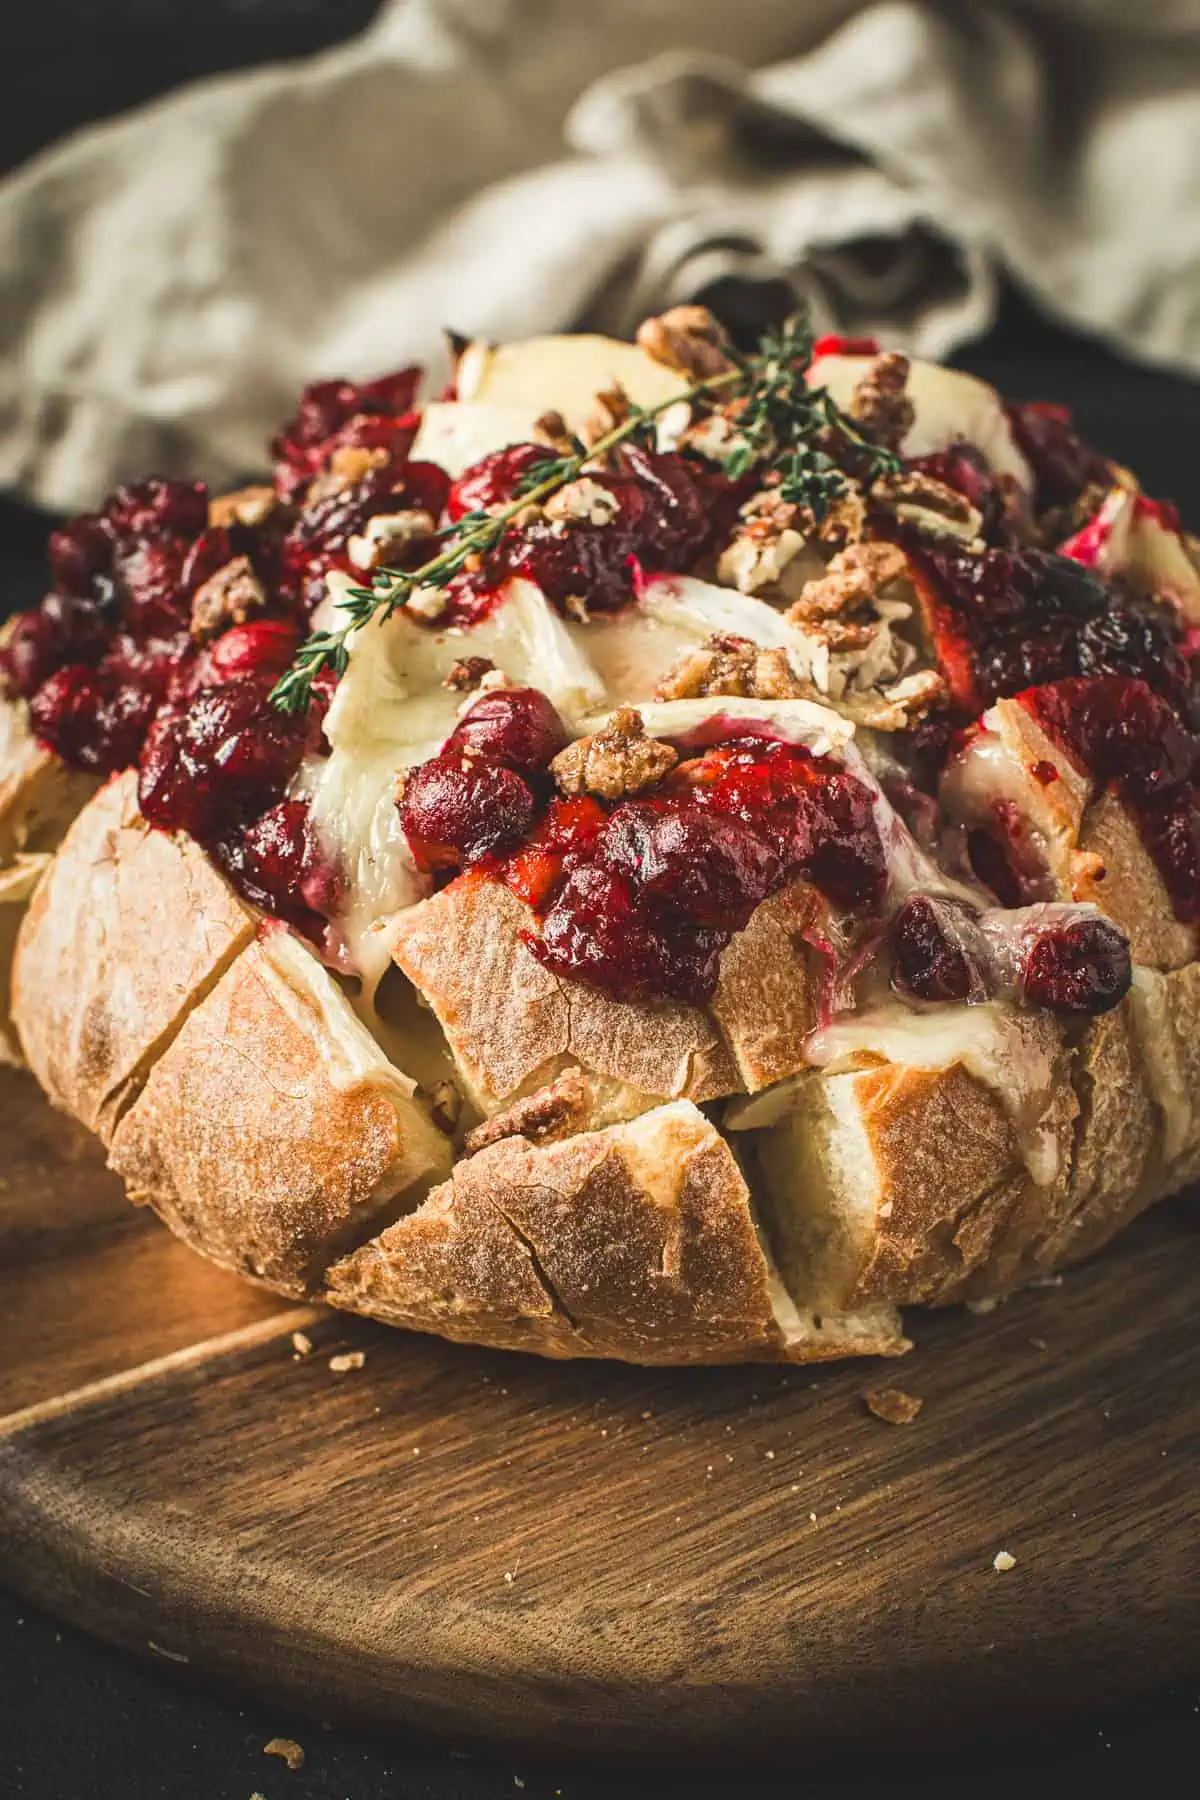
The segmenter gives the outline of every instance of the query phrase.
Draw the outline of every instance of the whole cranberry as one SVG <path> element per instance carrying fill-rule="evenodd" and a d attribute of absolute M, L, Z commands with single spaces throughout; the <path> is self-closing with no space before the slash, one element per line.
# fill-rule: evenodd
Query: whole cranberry
<path fill-rule="evenodd" d="M 91 662 L 98 660 L 109 646 L 115 623 L 112 583 L 107 576 L 99 576 L 94 580 L 92 596 L 86 597 L 60 592 L 50 592 L 42 602 L 42 612 L 55 628 L 59 648 L 59 658 L 64 661 Z"/>
<path fill-rule="evenodd" d="M 310 825 L 308 803 L 300 800 L 283 800 L 263 814 L 246 828 L 242 836 L 247 864 L 265 890 L 282 898 L 297 894 L 303 881 L 310 854 Z"/>
<path fill-rule="evenodd" d="M 548 698 L 539 689 L 520 688 L 484 693 L 470 707 L 451 735 L 448 745 L 467 749 L 524 773 L 544 769 L 567 742 L 567 734 L 561 718 Z"/>
<path fill-rule="evenodd" d="M 570 979 L 590 984 L 618 999 L 632 999 L 665 994 L 698 1004 L 711 994 L 716 983 L 720 952 L 728 938 L 727 931 L 693 922 L 681 933 L 669 912 L 659 912 L 628 878 L 591 863 L 572 869 L 542 922 L 542 937 L 527 936 L 524 941 L 543 965 Z"/>
<path fill-rule="evenodd" d="M 515 498 L 534 468 L 553 459 L 553 451 L 546 444 L 520 443 L 493 452 L 468 467 L 451 485 L 447 502 L 447 510 L 451 520 L 458 520 L 469 512 L 486 510 L 506 503 Z"/>
<path fill-rule="evenodd" d="M 1016 442 L 1033 469 L 1036 486 L 1036 502 L 1039 510 L 1071 502 L 1089 482 L 1108 478 L 1110 465 L 1074 429 L 1068 408 L 1042 402 L 1026 402 L 1007 405 L 1006 414 Z"/>
<path fill-rule="evenodd" d="M 1030 949 L 1023 972 L 1023 991 L 1026 1002 L 1059 1012 L 1098 1015 L 1117 1007 L 1131 986 L 1132 974 L 1129 940 L 1113 924 L 1101 918 L 1087 917 L 1039 935 Z"/>
<path fill-rule="evenodd" d="M 71 765 L 96 774 L 107 774 L 133 765 L 159 701 L 153 684 L 127 683 L 106 672 L 77 664 L 61 668 L 46 681 L 30 701 L 31 720 L 36 737 Z"/>
<path fill-rule="evenodd" d="M 108 571 L 113 545 L 112 536 L 99 515 L 83 513 L 50 535 L 48 542 L 48 560 L 55 584 L 62 592 L 83 597 L 90 593 L 95 575 Z"/>
<path fill-rule="evenodd" d="M 169 538 L 151 539 L 118 550 L 114 562 L 120 612 L 131 628 L 140 636 L 151 636 L 174 631 L 189 620 L 190 602 L 183 581 L 183 571 L 188 552 L 185 543 Z"/>
<path fill-rule="evenodd" d="M 932 1002 L 964 1002 L 973 995 L 982 996 L 984 989 L 981 969 L 970 949 L 971 923 L 963 909 L 919 894 L 908 899 L 894 916 L 887 934 L 893 962 L 892 980 L 900 990 L 922 1000 Z"/>
<path fill-rule="evenodd" d="M 429 870 L 467 866 L 516 847 L 528 834 L 534 817 L 534 796 L 519 774 L 497 763 L 473 756 L 445 752 L 409 771 L 399 805 L 402 824 L 418 865 Z"/>
<path fill-rule="evenodd" d="M 300 629 L 287 621 L 263 619 L 233 626 L 212 644 L 205 659 L 205 675 L 215 683 L 224 683 L 250 674 L 280 676 L 292 662 L 300 641 Z"/>
<path fill-rule="evenodd" d="M 686 802 L 625 801 L 612 815 L 598 845 L 598 856 L 606 867 L 636 881 L 645 893 L 703 923 L 739 927 L 779 881 L 780 852 L 747 822 L 700 810 Z"/>
<path fill-rule="evenodd" d="M 308 717 L 284 715 L 268 703 L 271 677 L 252 675 L 235 679 L 222 686 L 201 688 L 187 703 L 165 709 L 155 718 L 141 757 L 140 795 L 142 810 L 149 822 L 170 829 L 185 829 L 201 839 L 249 813 L 260 812 L 284 792 L 313 740 L 313 723 Z"/>
<path fill-rule="evenodd" d="M 189 482 L 153 477 L 118 488 L 105 503 L 101 516 L 110 531 L 123 540 L 139 541 L 152 537 L 170 537 L 191 540 L 206 528 L 208 513 L 207 488 L 203 482 Z"/>
<path fill-rule="evenodd" d="M 16 696 L 30 698 L 53 672 L 61 660 L 58 634 L 53 621 L 42 610 L 32 610 L 17 616 L 11 625 L 6 643 L 0 651 L 0 675 L 6 685 Z"/>

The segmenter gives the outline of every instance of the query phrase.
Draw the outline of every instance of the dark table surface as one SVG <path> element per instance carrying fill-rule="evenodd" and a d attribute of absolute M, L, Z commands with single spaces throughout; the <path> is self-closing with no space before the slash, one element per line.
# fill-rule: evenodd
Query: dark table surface
<path fill-rule="evenodd" d="M 969 1782 L 975 1800 L 1022 1790 L 1027 1797 L 1148 1784 L 1194 1762 L 1200 1752 L 1200 1670 L 1182 1672 L 1178 1686 L 1029 1736 L 1018 1718 L 998 1719 L 993 1739 L 897 1751 L 888 1745 L 857 1746 L 833 1763 L 815 1763 L 798 1752 L 785 1767 L 754 1767 L 747 1756 L 725 1766 L 598 1765 L 418 1742 L 408 1736 L 331 1729 L 263 1702 L 207 1687 L 179 1669 L 133 1661 L 0 1593 L 0 1800 L 280 1800 L 491 1800 L 523 1794 L 530 1800 L 594 1800 L 619 1793 L 626 1800 L 696 1800 L 782 1790 L 858 1800 L 888 1791 L 948 1800 Z M 0 67 L 21 72 L 0 110 L 0 166 L 12 163 L 83 119 L 102 116 L 199 74 L 278 54 L 300 54 L 355 29 L 375 10 L 376 0 L 217 0 L 193 9 L 140 0 L 40 0 L 37 7 L 2 9 Z M 961 360 L 1017 397 L 1057 397 L 1073 404 L 1085 433 L 1139 472 L 1148 491 L 1176 498 L 1192 525 L 1200 525 L 1200 386 L 1136 368 L 1034 316 L 1018 295 L 1008 295 L 999 328 Z M 45 521 L 14 502 L 0 499 L 0 613 L 37 599 Z M 262 1747 L 277 1735 L 297 1740 L 307 1751 L 304 1768 L 293 1773 Z"/>

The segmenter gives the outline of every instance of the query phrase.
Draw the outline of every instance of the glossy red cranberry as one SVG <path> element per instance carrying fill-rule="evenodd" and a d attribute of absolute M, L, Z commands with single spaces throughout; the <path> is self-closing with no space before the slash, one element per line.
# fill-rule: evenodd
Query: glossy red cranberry
<path fill-rule="evenodd" d="M 117 489 L 104 504 L 101 517 L 111 532 L 120 539 L 142 540 L 154 537 L 170 537 L 191 540 L 205 529 L 208 516 L 207 490 L 204 483 L 150 478 Z"/>
<path fill-rule="evenodd" d="M 284 793 L 314 737 L 312 720 L 283 714 L 268 703 L 272 677 L 245 676 L 220 687 L 202 688 L 186 706 L 166 708 L 155 720 L 142 752 L 140 787 L 142 813 L 153 824 L 188 831 L 202 839 L 225 828 L 229 822 L 260 811 Z"/>
<path fill-rule="evenodd" d="M 8 638 L 0 652 L 0 679 L 6 688 L 19 697 L 30 698 L 61 663 L 59 640 L 53 621 L 38 609 L 19 615 L 11 625 Z"/>
<path fill-rule="evenodd" d="M 67 665 L 56 672 L 41 686 L 30 702 L 31 723 L 36 736 L 70 765 L 91 773 L 108 774 L 134 765 L 161 696 L 154 682 L 134 683 L 86 665 Z"/>
<path fill-rule="evenodd" d="M 606 867 L 635 881 L 643 894 L 705 924 L 738 927 L 780 881 L 781 852 L 744 820 L 704 811 L 682 799 L 624 802 L 612 815 L 597 847 L 597 857 Z"/>
<path fill-rule="evenodd" d="M 214 642 L 206 653 L 204 675 L 214 683 L 220 684 L 248 675 L 263 675 L 278 679 L 291 663 L 301 640 L 300 629 L 287 621 L 263 619 L 232 627 Z"/>
<path fill-rule="evenodd" d="M 813 343 L 812 354 L 814 360 L 829 355 L 856 356 L 877 356 L 880 352 L 879 340 L 870 336 L 850 336 L 834 333 L 818 336 Z"/>
<path fill-rule="evenodd" d="M 964 1002 L 985 992 L 982 970 L 972 950 L 973 924 L 963 909 L 947 902 L 920 895 L 909 898 L 895 914 L 887 933 L 893 961 L 893 983 L 902 991 L 927 1002 Z"/>
<path fill-rule="evenodd" d="M 474 756 L 445 752 L 409 772 L 400 802 L 401 822 L 418 865 L 429 870 L 468 866 L 511 850 L 528 835 L 534 816 L 534 796 L 519 774 L 499 764 Z"/>
<path fill-rule="evenodd" d="M 446 509 L 451 520 L 458 520 L 468 512 L 483 511 L 502 505 L 514 499 L 527 483 L 533 470 L 553 459 L 555 453 L 545 444 L 521 443 L 495 451 L 468 467 L 451 485 Z"/>
<path fill-rule="evenodd" d="M 117 551 L 114 561 L 118 600 L 121 616 L 135 633 L 143 637 L 172 633 L 189 620 L 190 598 L 184 585 L 183 573 L 188 551 L 183 543 L 170 539 L 151 539 Z"/>
<path fill-rule="evenodd" d="M 456 727 L 446 748 L 457 746 L 526 773 L 544 769 L 567 742 L 567 733 L 555 708 L 543 693 L 531 687 L 486 693 L 475 701 Z"/>
<path fill-rule="evenodd" d="M 413 367 L 397 371 L 371 382 L 357 384 L 344 378 L 313 384 L 302 391 L 296 415 L 283 426 L 272 443 L 274 457 L 285 459 L 296 452 L 317 447 L 357 414 L 401 416 L 412 411 L 420 379 L 420 369 Z"/>
<path fill-rule="evenodd" d="M 528 933 L 524 941 L 543 965 L 570 979 L 592 985 L 620 1000 L 668 994 L 680 1000 L 699 1002 L 710 995 L 716 983 L 720 951 L 728 940 L 728 932 L 694 924 L 684 933 L 674 927 L 670 918 L 647 907 L 631 880 L 595 865 L 584 864 L 571 870 L 563 887 L 543 919 L 540 938 Z"/>
<path fill-rule="evenodd" d="M 1068 408 L 1041 402 L 1026 402 L 1007 405 L 1006 412 L 1014 438 L 1033 470 L 1036 486 L 1036 504 L 1039 511 L 1072 502 L 1090 482 L 1108 479 L 1110 464 L 1079 436 L 1074 428 Z"/>
<path fill-rule="evenodd" d="M 1106 919 L 1088 917 L 1041 934 L 1032 945 L 1023 970 L 1023 989 L 1026 1002 L 1059 1012 L 1092 1015 L 1105 1013 L 1118 1005 L 1130 988 L 1132 977 L 1130 949 L 1126 936 Z"/>
<path fill-rule="evenodd" d="M 83 514 L 69 521 L 67 525 L 51 533 L 48 543 L 48 560 L 55 585 L 64 593 L 82 597 L 91 594 L 94 576 L 108 571 L 112 553 L 113 536 L 99 515 Z"/>

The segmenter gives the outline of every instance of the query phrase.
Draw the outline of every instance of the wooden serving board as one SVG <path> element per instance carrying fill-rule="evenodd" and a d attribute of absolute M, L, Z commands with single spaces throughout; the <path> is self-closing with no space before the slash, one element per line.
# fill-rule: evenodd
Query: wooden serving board
<path fill-rule="evenodd" d="M 0 1577 L 103 1636 L 333 1715 L 403 1721 L 465 1734 L 608 1748 L 848 1740 L 1010 1719 L 1130 1690 L 1200 1668 L 1200 1570 L 1195 1519 L 1200 1433 L 1193 1318 L 1200 1296 L 1196 1212 L 1183 1203 L 1142 1222 L 1114 1255 L 984 1314 L 911 1317 L 917 1348 L 902 1364 L 659 1372 L 475 1352 L 280 1303 L 210 1268 L 127 1204 L 90 1139 L 50 1112 L 26 1076 L 0 1074 Z M 882 1381 L 922 1397 L 920 1417 L 900 1428 L 871 1417 L 861 1396 Z M 336 1374 L 331 1354 L 362 1349 L 364 1366 Z M 297 1329 L 315 1346 L 297 1357 Z"/>

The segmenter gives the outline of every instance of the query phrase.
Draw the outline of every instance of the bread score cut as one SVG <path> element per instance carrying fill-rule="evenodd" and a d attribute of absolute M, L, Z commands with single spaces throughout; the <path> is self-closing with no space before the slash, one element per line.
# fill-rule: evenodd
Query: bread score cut
<path fill-rule="evenodd" d="M 29 727 L 28 710 L 24 702 L 0 696 L 0 1062 L 17 1063 L 22 1060 L 11 1012 L 11 968 L 20 921 L 39 879 L 72 820 L 98 785 L 93 777 L 71 769 L 34 739 Z"/>
<path fill-rule="evenodd" d="M 212 1260 L 287 1295 L 316 1292 L 330 1259 L 418 1200 L 451 1169 L 451 1145 L 418 1097 L 416 1084 L 386 1059 L 355 1016 L 340 988 L 307 948 L 285 931 L 273 931 L 246 946 L 190 1012 L 113 1133 L 109 1160 L 136 1202 L 148 1203 L 177 1234 Z"/>
<path fill-rule="evenodd" d="M 786 1284 L 806 1279 L 814 1306 L 850 1310 L 878 1300 L 898 1305 L 939 1305 L 998 1295 L 1099 1249 L 1150 1204 L 1183 1189 L 1200 1168 L 1200 1118 L 1193 1099 L 1200 1061 L 1194 1048 L 1200 1023 L 1200 964 L 1165 973 L 1140 968 L 1121 1007 L 1067 1033 L 1047 1015 L 1007 1016 L 983 1006 L 915 1021 L 897 1009 L 830 1029 L 831 1067 L 810 1072 L 730 1108 L 725 1119 L 751 1176 Z"/>
<path fill-rule="evenodd" d="M 894 1308 L 875 1304 L 843 1316 L 799 1310 L 781 1285 L 760 1240 L 745 1179 L 726 1141 L 691 1102 L 675 1101 L 621 1124 L 541 1146 L 515 1136 L 457 1163 L 451 1180 L 378 1238 L 331 1269 L 325 1294 L 334 1303 L 399 1326 L 436 1330 L 446 1337 L 557 1357 L 615 1357 L 651 1364 L 821 1360 L 853 1354 L 896 1354 L 907 1348 Z"/>

